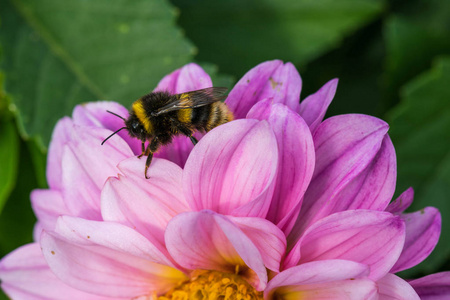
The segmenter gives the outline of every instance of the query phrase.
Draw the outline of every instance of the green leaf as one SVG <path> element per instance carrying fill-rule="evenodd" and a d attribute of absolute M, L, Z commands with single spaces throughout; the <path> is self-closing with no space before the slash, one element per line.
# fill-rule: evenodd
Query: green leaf
<path fill-rule="evenodd" d="M 46 163 L 47 153 L 42 152 L 36 140 L 32 139 L 28 141 L 27 142 L 27 146 L 32 158 L 33 166 L 35 171 L 36 179 L 38 183 L 39 188 L 48 188 L 48 186 L 46 178 Z"/>
<path fill-rule="evenodd" d="M 426 261 L 413 270 L 429 273 L 436 270 L 445 259 L 450 257 L 450 225 L 448 221 L 450 217 L 450 92 L 449 84 L 450 80 L 450 56 L 438 60 L 436 64 L 431 70 L 412 81 L 403 89 L 401 95 L 402 101 L 388 114 L 388 119 L 391 126 L 390 134 L 397 152 L 398 170 L 397 192 L 400 193 L 410 186 L 415 189 L 416 195 L 411 210 L 418 210 L 426 206 L 433 206 L 439 208 L 443 218 L 441 237 L 440 241 L 436 249 Z"/>
<path fill-rule="evenodd" d="M 19 140 L 17 132 L 14 124 L 11 118 L 11 121 L 0 121 L 0 191 L 0 212 L 1 212 L 5 203 L 9 196 L 14 186 L 16 181 L 17 169 L 18 165 L 19 145 Z"/>
<path fill-rule="evenodd" d="M 20 156 L 17 180 L 17 184 L 14 188 L 3 210 L 0 215 L 0 256 L 3 256 L 24 244 L 32 242 L 32 235 L 33 229 L 36 219 L 31 208 L 30 201 L 30 192 L 38 186 L 35 177 L 35 171 L 33 170 L 31 156 L 23 140 L 20 145 Z"/>
<path fill-rule="evenodd" d="M 288 0 L 273 1 L 263 0 L 244 1 L 236 0 L 231 1 L 185 0 L 171 0 L 175 5 L 180 8 L 181 12 L 179 23 L 186 31 L 187 36 L 199 47 L 198 60 L 211 62 L 217 64 L 222 72 L 231 74 L 239 78 L 250 68 L 263 61 L 276 58 L 294 62 L 296 64 L 303 64 L 338 46 L 342 38 L 380 14 L 383 9 L 383 0 L 343 0 L 339 1 L 329 0 L 300 0 L 296 1 Z"/>
<path fill-rule="evenodd" d="M 41 148 L 45 148 L 49 141 L 52 129 L 56 121 L 64 115 L 70 115 L 75 104 L 100 99 L 111 99 L 127 105 L 152 89 L 163 76 L 191 60 L 194 48 L 174 25 L 176 11 L 163 0 L 147 1 L 143 0 L 131 1 L 120 0 L 72 1 L 44 0 L 40 1 L 26 0 L 3 1 L 0 13 L 2 24 L 0 40 L 4 49 L 4 58 L 3 67 L 7 76 L 6 89 L 12 95 L 18 111 L 18 116 L 21 133 L 25 136 L 37 136 Z"/>
<path fill-rule="evenodd" d="M 450 37 L 449 33 L 450 21 L 450 1 L 432 0 L 427 1 L 413 1 L 409 3 L 404 10 L 388 18 L 384 25 L 384 33 L 386 41 L 386 72 L 385 79 L 388 95 L 391 99 L 397 97 L 399 87 L 422 72 L 429 68 L 434 57 L 445 54 L 450 52 Z"/>
<path fill-rule="evenodd" d="M 3 73 L 0 73 L 0 214 L 11 192 L 15 185 L 18 165 L 19 149 L 19 139 L 16 127 L 13 121 L 13 117 L 9 109 L 10 103 L 10 99 L 3 89 L 3 84 L 4 78 Z"/>

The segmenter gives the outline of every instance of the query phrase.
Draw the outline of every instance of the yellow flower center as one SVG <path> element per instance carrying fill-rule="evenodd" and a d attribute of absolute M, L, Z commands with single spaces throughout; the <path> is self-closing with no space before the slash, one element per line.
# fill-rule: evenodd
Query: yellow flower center
<path fill-rule="evenodd" d="M 198 270 L 193 273 L 190 280 L 181 284 L 165 294 L 159 297 L 158 300 L 214 300 L 218 299 L 223 300 L 263 300 L 263 293 L 257 291 L 246 281 L 240 276 L 236 274 L 232 274 L 215 271 L 210 271 Z"/>

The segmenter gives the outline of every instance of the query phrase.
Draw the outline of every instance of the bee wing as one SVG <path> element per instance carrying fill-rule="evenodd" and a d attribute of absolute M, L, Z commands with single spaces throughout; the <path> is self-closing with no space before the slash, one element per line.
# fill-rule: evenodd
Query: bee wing
<path fill-rule="evenodd" d="M 174 98 L 174 100 L 162 107 L 152 113 L 153 116 L 156 116 L 172 111 L 189 108 L 194 108 L 204 106 L 215 102 L 224 100 L 226 98 L 225 94 L 228 88 L 222 87 L 210 87 L 208 88 L 202 89 L 184 93 L 178 94 Z"/>

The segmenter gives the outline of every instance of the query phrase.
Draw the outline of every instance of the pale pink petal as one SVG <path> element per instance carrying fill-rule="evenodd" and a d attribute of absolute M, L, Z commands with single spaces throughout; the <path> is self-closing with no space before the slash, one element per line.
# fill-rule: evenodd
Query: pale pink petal
<path fill-rule="evenodd" d="M 62 216 L 58 220 L 55 232 L 62 238 L 69 242 L 84 245 L 93 245 L 106 247 L 106 248 L 126 253 L 149 260 L 156 263 L 173 266 L 167 256 L 158 249 L 143 236 L 136 231 L 126 226 L 114 222 L 98 221 L 92 221 L 74 217 L 66 216 Z"/>
<path fill-rule="evenodd" d="M 110 140 L 102 146 L 101 143 L 105 135 L 109 134 L 109 130 L 99 128 L 94 130 L 88 127 L 74 125 L 72 132 L 72 140 L 66 144 L 63 153 L 63 158 L 64 166 L 62 172 L 62 180 L 64 188 L 63 193 L 63 198 L 67 207 L 72 213 L 72 215 L 92 219 L 100 219 L 100 191 L 108 177 L 117 175 L 119 171 L 116 165 L 121 161 L 134 155 L 125 141 L 119 138 Z"/>
<path fill-rule="evenodd" d="M 381 146 L 378 152 L 375 156 L 370 164 L 343 189 L 336 195 L 333 201 L 334 207 L 332 210 L 335 212 L 354 209 L 367 209 L 383 211 L 388 205 L 395 191 L 397 171 L 395 150 L 391 140 L 388 135 L 385 135 Z"/>
<path fill-rule="evenodd" d="M 400 214 L 405 210 L 412 204 L 414 196 L 414 191 L 412 187 L 410 187 L 402 193 L 399 197 L 389 204 L 387 208 L 385 210 L 394 214 Z"/>
<path fill-rule="evenodd" d="M 37 218 L 41 224 L 44 229 L 50 230 L 54 230 L 57 218 L 62 215 L 71 215 L 64 202 L 60 191 L 54 190 L 45 190 L 37 189 L 32 191 L 30 197 L 33 210 Z"/>
<path fill-rule="evenodd" d="M 71 215 L 93 220 L 101 220 L 100 205 L 100 196 L 101 188 L 95 184 L 93 180 L 85 170 L 82 162 L 78 160 L 75 153 L 70 148 L 66 146 L 63 155 L 64 162 L 63 179 L 65 187 L 62 193 L 64 202 Z"/>
<path fill-rule="evenodd" d="M 67 117 L 64 117 L 57 123 L 53 131 L 50 145 L 48 151 L 46 174 L 48 184 L 51 189 L 62 189 L 61 175 L 62 177 L 62 158 L 64 145 L 71 139 L 71 134 L 73 123 L 71 119 Z"/>
<path fill-rule="evenodd" d="M 128 118 L 129 113 L 127 109 L 118 103 L 110 101 L 99 101 L 97 102 L 92 102 L 76 106 L 73 112 L 73 121 L 75 124 L 100 128 L 105 128 L 111 130 L 110 134 L 115 131 L 125 126 L 124 121 L 120 118 L 107 112 L 107 110 L 111 111 L 124 118 Z M 141 141 L 135 138 L 130 137 L 127 130 L 122 130 L 115 136 L 111 138 L 115 139 L 120 137 L 125 140 L 132 150 L 136 155 L 141 153 Z"/>
<path fill-rule="evenodd" d="M 260 95 L 267 84 L 270 83 L 269 79 L 278 68 L 283 65 L 283 62 L 279 60 L 273 60 L 262 63 L 253 68 L 244 75 L 230 92 L 225 102 L 234 114 L 236 119 L 245 118 L 248 112 L 254 104 L 263 99 Z"/>
<path fill-rule="evenodd" d="M 245 119 L 228 123 L 212 130 L 199 142 L 190 155 L 183 173 L 183 186 L 187 201 L 193 210 L 210 209 L 219 213 L 237 216 L 248 216 L 265 217 L 269 208 L 277 171 L 278 155 L 276 139 L 268 123 L 264 121 Z"/>
<path fill-rule="evenodd" d="M 34 243 L 20 247 L 3 258 L 0 264 L 0 272 L 1 286 L 3 290 L 11 299 L 18 300 L 57 300 L 61 299 L 86 300 L 102 300 L 111 299 L 84 292 L 73 288 L 65 284 L 54 275 L 48 266 L 45 260 L 40 247 L 38 243 Z"/>
<path fill-rule="evenodd" d="M 327 260 L 323 261 L 312 262 L 291 268 L 275 276 L 269 283 L 265 291 L 265 299 L 336 299 L 376 299 L 377 290 L 374 282 L 365 278 L 369 271 L 366 265 L 344 260 Z"/>
<path fill-rule="evenodd" d="M 46 261 L 54 273 L 63 281 L 81 290 L 105 296 L 116 297 L 126 297 L 131 298 L 146 294 L 165 292 L 181 281 L 186 279 L 185 274 L 170 266 L 171 262 L 153 245 L 144 237 L 130 228 L 117 223 L 90 221 L 69 217 L 60 217 L 57 226 L 57 233 L 42 232 L 41 244 Z"/>
<path fill-rule="evenodd" d="M 323 86 L 315 93 L 309 96 L 303 100 L 300 104 L 298 112 L 307 123 L 312 133 L 314 133 L 322 121 L 324 117 L 329 106 L 335 95 L 338 83 L 338 79 L 333 79 L 328 82 Z"/>
<path fill-rule="evenodd" d="M 103 189 L 101 195 L 101 208 L 102 216 L 105 221 L 114 221 L 135 229 L 143 235 L 153 243 L 159 245 L 165 252 L 164 243 L 164 232 L 169 220 L 179 213 L 189 210 L 186 201 L 184 200 L 181 181 L 182 177 L 182 171 L 180 167 L 173 163 L 162 159 L 154 159 L 147 173 L 150 179 L 146 179 L 144 176 L 145 159 L 140 159 L 133 157 L 121 162 L 118 166 L 122 174 L 118 178 L 112 177 L 108 180 Z"/>
<path fill-rule="evenodd" d="M 245 277 L 249 276 L 249 272 L 257 275 L 257 282 L 249 281 L 259 290 L 263 290 L 267 283 L 267 274 L 262 257 L 258 249 L 249 237 L 235 224 L 224 216 L 215 213 L 210 211 L 202 211 L 200 212 L 193 212 L 183 213 L 175 217 L 170 221 L 166 231 L 166 244 L 169 252 L 178 264 L 185 268 L 193 270 L 198 269 L 215 270 L 224 272 L 235 273 L 237 269 L 241 275 Z"/>
<path fill-rule="evenodd" d="M 229 217 L 250 239 L 258 249 L 261 255 L 266 268 L 279 273 L 281 259 L 283 258 L 286 250 L 286 238 L 282 231 L 271 222 L 261 218 L 241 217 Z"/>
<path fill-rule="evenodd" d="M 194 63 L 189 63 L 181 68 L 176 70 L 162 79 L 157 86 L 154 91 L 167 91 L 175 94 L 211 87 L 212 83 L 210 76 L 198 65 Z"/>
<path fill-rule="evenodd" d="M 333 214 L 315 223 L 310 227 L 307 230 L 300 241 L 300 260 L 298 264 L 302 264 L 307 262 L 332 259 L 342 259 L 349 260 L 365 264 L 370 266 L 370 271 L 369 278 L 373 280 L 377 280 L 387 274 L 397 260 L 402 250 L 405 238 L 405 226 L 403 221 L 398 217 L 386 212 L 382 212 L 366 210 L 352 210 Z"/>
<path fill-rule="evenodd" d="M 427 207 L 415 213 L 402 214 L 401 217 L 405 222 L 406 226 L 406 238 L 403 250 L 398 260 L 390 272 L 393 273 L 408 269 L 422 262 L 433 250 L 438 242 L 441 230 L 441 216 L 438 210 L 433 207 Z"/>
<path fill-rule="evenodd" d="M 412 300 L 421 300 L 417 294 L 410 284 L 404 280 L 397 276 L 389 273 L 379 280 L 377 281 L 379 297 L 380 300 L 405 300 L 403 299 Z"/>
<path fill-rule="evenodd" d="M 33 228 L 33 241 L 35 242 L 39 242 L 41 234 L 44 229 L 44 228 L 40 222 L 36 222 Z"/>
<path fill-rule="evenodd" d="M 279 158 L 279 162 L 277 180 L 270 209 L 266 218 L 279 226 L 287 236 L 295 221 L 301 206 L 301 202 L 304 194 L 310 182 L 314 169 L 315 157 L 313 140 L 308 127 L 301 117 L 286 106 L 282 104 L 267 105 L 267 101 L 261 101 L 254 106 L 246 118 L 267 119 L 277 139 Z"/>
<path fill-rule="evenodd" d="M 450 272 L 441 272 L 410 281 L 411 286 L 413 287 L 422 300 L 445 300 L 450 299 Z"/>
<path fill-rule="evenodd" d="M 163 78 L 155 89 L 155 91 L 168 91 L 175 94 L 211 87 L 212 85 L 212 81 L 208 74 L 198 65 L 194 63 L 190 63 L 168 75 Z M 176 136 L 170 144 L 161 147 L 154 156 L 167 159 L 183 167 L 194 145 L 188 137 L 184 136 Z M 199 140 L 202 138 L 204 134 L 197 132 L 194 136 Z"/>
<path fill-rule="evenodd" d="M 299 107 L 300 96 L 302 85 L 302 81 L 300 76 L 294 65 L 290 62 L 279 66 L 271 75 L 257 98 L 261 99 L 268 98 L 272 98 L 274 103 L 280 103 L 284 104 L 292 110 L 296 112 Z"/>
<path fill-rule="evenodd" d="M 294 244 L 309 225 L 317 220 L 337 211 L 334 209 L 343 205 L 336 202 L 336 196 L 355 180 L 359 180 L 358 176 L 367 169 L 371 167 L 381 148 L 389 126 L 384 121 L 370 116 L 354 114 L 331 117 L 323 122 L 318 128 L 313 138 L 316 152 L 316 163 L 313 177 L 304 198 L 301 210 L 296 223 L 288 239 L 288 243 Z M 375 196 L 381 191 L 376 190 Z M 350 206 L 351 202 L 345 205 Z"/>

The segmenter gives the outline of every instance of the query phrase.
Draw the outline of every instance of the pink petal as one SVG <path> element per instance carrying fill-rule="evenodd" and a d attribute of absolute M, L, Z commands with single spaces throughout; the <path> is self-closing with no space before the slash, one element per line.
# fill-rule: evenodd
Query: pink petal
<path fill-rule="evenodd" d="M 438 242 L 441 230 L 441 216 L 438 210 L 433 207 L 427 207 L 415 213 L 402 214 L 401 217 L 405 222 L 406 226 L 406 238 L 403 250 L 398 260 L 390 272 L 393 273 L 408 269 L 422 262 L 433 250 Z"/>
<path fill-rule="evenodd" d="M 254 285 L 259 290 L 263 290 L 267 282 L 267 274 L 262 257 L 258 249 L 249 237 L 232 222 L 226 217 L 210 211 L 203 211 L 199 212 L 191 212 L 183 213 L 173 218 L 169 223 L 166 232 L 166 244 L 169 252 L 178 264 L 185 268 L 193 270 L 198 269 L 214 270 L 231 273 L 235 273 L 236 269 L 240 270 L 240 274 L 244 276 L 250 272 L 257 274 L 257 282 L 249 282 Z"/>
<path fill-rule="evenodd" d="M 344 260 L 326 260 L 307 263 L 302 265 L 291 268 L 275 276 L 269 283 L 265 291 L 265 299 L 363 299 L 376 299 L 376 286 L 374 282 L 365 278 L 369 271 L 366 265 Z"/>
<path fill-rule="evenodd" d="M 3 290 L 11 299 L 20 300 L 56 300 L 64 298 L 78 300 L 104 300 L 111 299 L 86 293 L 68 286 L 56 277 L 49 268 L 45 260 L 40 247 L 38 243 L 34 243 L 20 247 L 3 258 L 0 264 L 0 272 L 1 286 Z"/>
<path fill-rule="evenodd" d="M 95 294 L 113 297 L 126 297 L 130 298 L 153 293 L 164 293 L 181 281 L 187 279 L 183 273 L 170 266 L 171 262 L 153 245 L 144 237 L 130 228 L 116 223 L 91 221 L 70 217 L 60 217 L 57 226 L 57 233 L 42 233 L 41 244 L 45 259 L 52 270 L 62 281 L 70 283 L 73 287 Z"/>
<path fill-rule="evenodd" d="M 354 180 L 364 183 L 359 176 L 369 167 L 369 171 L 373 167 L 372 163 L 377 159 L 378 155 L 386 157 L 379 153 L 383 145 L 389 145 L 385 139 L 388 126 L 383 120 L 364 115 L 351 114 L 332 117 L 324 121 L 318 128 L 314 136 L 314 140 L 316 155 L 316 163 L 313 177 L 308 189 L 305 194 L 301 210 L 293 229 L 288 239 L 288 243 L 295 243 L 308 226 L 320 219 L 345 207 L 351 207 L 353 199 L 361 199 L 354 193 L 358 187 L 352 184 Z M 350 199 L 350 203 L 341 203 L 335 202 L 346 198 L 335 197 L 351 184 L 353 195 Z M 390 200 L 381 198 L 371 205 L 382 207 L 379 203 L 386 203 Z M 375 200 L 381 191 L 376 189 L 372 195 L 363 194 Z M 380 180 L 385 180 L 387 172 L 382 172 Z M 367 183 L 377 182 L 374 178 Z M 379 168 L 375 167 L 374 171 Z M 391 157 L 391 154 L 386 156 Z"/>
<path fill-rule="evenodd" d="M 52 134 L 52 138 L 49 146 L 48 153 L 46 174 L 48 183 L 50 188 L 55 189 L 61 189 L 62 187 L 61 176 L 62 178 L 62 155 L 64 146 L 71 138 L 71 133 L 73 124 L 71 119 L 67 117 L 64 117 L 57 123 Z"/>
<path fill-rule="evenodd" d="M 276 139 L 267 122 L 247 119 L 230 122 L 212 130 L 199 142 L 190 155 L 185 167 L 183 175 L 183 185 L 187 201 L 193 210 L 210 209 L 219 213 L 237 216 L 248 216 L 265 217 L 269 208 L 273 190 L 278 160 L 278 155 Z"/>
<path fill-rule="evenodd" d="M 254 106 L 247 116 L 248 118 L 267 119 L 276 136 L 278 145 L 279 161 L 277 180 L 273 197 L 267 219 L 278 225 L 287 235 L 291 229 L 300 209 L 303 196 L 310 182 L 314 169 L 315 157 L 313 140 L 308 127 L 301 117 L 286 106 L 282 104 L 267 105 L 269 101 L 261 101 Z"/>
<path fill-rule="evenodd" d="M 396 199 L 391 203 L 389 205 L 385 210 L 394 214 L 399 214 L 403 212 L 405 210 L 412 204 L 414 196 L 414 191 L 412 187 L 410 187 L 405 191 Z"/>
<path fill-rule="evenodd" d="M 30 196 L 33 210 L 37 217 L 43 228 L 49 230 L 54 230 L 57 218 L 61 215 L 71 215 L 64 202 L 60 191 L 54 190 L 43 190 L 37 189 L 33 190 Z"/>
<path fill-rule="evenodd" d="M 286 238 L 282 231 L 272 223 L 264 219 L 247 217 L 229 217 L 247 236 L 254 244 L 258 249 L 261 255 L 266 268 L 279 273 L 281 259 L 284 255 L 286 250 Z"/>
<path fill-rule="evenodd" d="M 194 63 L 189 63 L 181 68 L 176 70 L 162 79 L 157 86 L 154 91 L 167 91 L 175 94 L 211 87 L 212 83 L 210 76 L 198 65 Z"/>
<path fill-rule="evenodd" d="M 181 181 L 182 175 L 182 171 L 180 167 L 166 160 L 158 159 L 154 159 L 148 171 L 149 179 L 144 178 L 144 171 L 145 159 L 140 159 L 133 157 L 121 162 L 118 166 L 122 174 L 118 178 L 112 177 L 107 181 L 102 191 L 101 198 L 101 206 L 102 216 L 105 221 L 111 221 L 120 223 L 132 228 L 139 232 L 156 245 L 160 245 L 165 252 L 164 241 L 164 231 L 170 219 L 179 213 L 189 210 L 186 201 L 184 200 Z"/>
<path fill-rule="evenodd" d="M 121 161 L 134 155 L 123 139 L 112 139 L 102 146 L 101 142 L 108 133 L 109 135 L 109 130 L 99 128 L 97 129 L 74 125 L 72 133 L 72 140 L 64 147 L 63 156 L 64 167 L 62 171 L 62 182 L 64 187 L 63 194 L 63 198 L 67 207 L 72 213 L 72 215 L 92 219 L 100 219 L 100 191 L 108 177 L 116 175 L 119 171 L 116 166 Z"/>
<path fill-rule="evenodd" d="M 44 228 L 40 222 L 38 222 L 40 221 L 36 222 L 33 228 L 33 241 L 35 242 L 39 242 L 40 240 L 41 233 L 43 232 Z"/>
<path fill-rule="evenodd" d="M 98 101 L 76 106 L 73 112 L 73 122 L 76 124 L 92 127 L 109 129 L 111 133 L 125 126 L 124 121 L 120 118 L 107 112 L 108 110 L 117 114 L 127 119 L 129 114 L 127 109 L 118 103 L 110 101 Z M 141 153 L 141 141 L 135 138 L 130 137 L 127 130 L 121 130 L 117 135 L 112 138 L 117 139 L 119 136 L 125 140 L 132 150 L 136 155 Z"/>
<path fill-rule="evenodd" d="M 381 212 L 366 210 L 352 210 L 333 214 L 313 224 L 305 233 L 300 241 L 300 251 L 301 257 L 298 264 L 302 264 L 307 262 L 332 259 L 342 259 L 349 260 L 365 264 L 370 267 L 370 273 L 369 278 L 375 280 L 381 278 L 390 270 L 397 260 L 402 250 L 405 238 L 405 226 L 403 221 L 398 217 L 386 212 Z"/>
<path fill-rule="evenodd" d="M 308 125 L 313 134 L 322 121 L 326 113 L 328 107 L 333 99 L 335 95 L 338 83 L 338 79 L 333 79 L 328 82 L 323 86 L 315 93 L 309 96 L 300 103 L 298 111 L 299 113 Z"/>
<path fill-rule="evenodd" d="M 284 104 L 295 112 L 299 109 L 300 94 L 302 86 L 302 81 L 300 76 L 294 65 L 289 62 L 279 66 L 271 75 L 260 93 L 258 97 L 259 99 L 272 98 L 274 103 L 280 103 Z"/>
<path fill-rule="evenodd" d="M 450 272 L 441 272 L 410 281 L 411 286 L 413 287 L 422 300 L 444 300 L 450 298 Z"/>
<path fill-rule="evenodd" d="M 168 75 L 163 78 L 155 89 L 155 91 L 168 91 L 175 94 L 206 88 L 212 86 L 212 81 L 208 74 L 198 65 L 194 63 L 190 63 Z M 186 161 L 193 148 L 193 145 L 189 138 L 184 136 L 178 136 L 173 139 L 172 143 L 162 147 L 155 153 L 155 157 L 165 158 L 177 164 L 182 167 L 184 167 Z M 196 132 L 195 137 L 199 140 L 203 137 L 202 133 Z"/>
<path fill-rule="evenodd" d="M 161 91 L 167 91 L 172 93 L 176 93 L 176 86 L 180 72 L 181 72 L 181 68 L 180 68 L 165 76 L 161 79 L 157 86 L 154 90 L 154 92 Z"/>
<path fill-rule="evenodd" d="M 333 212 L 355 209 L 367 209 L 383 211 L 388 205 L 395 191 L 397 171 L 395 149 L 388 135 L 385 135 L 381 146 L 378 152 L 375 156 L 370 164 L 343 189 L 336 195 L 333 201 L 334 205 Z"/>
<path fill-rule="evenodd" d="M 273 60 L 262 63 L 253 68 L 244 75 L 230 92 L 225 102 L 234 114 L 236 119 L 245 118 L 251 107 L 259 101 L 263 99 L 260 95 L 265 88 L 267 84 L 270 84 L 269 79 L 279 67 L 284 66 L 281 60 Z"/>
<path fill-rule="evenodd" d="M 412 300 L 421 300 L 417 294 L 411 286 L 406 281 L 395 275 L 389 273 L 379 280 L 377 281 L 379 296 L 379 300 L 401 300 L 405 299 Z"/>

